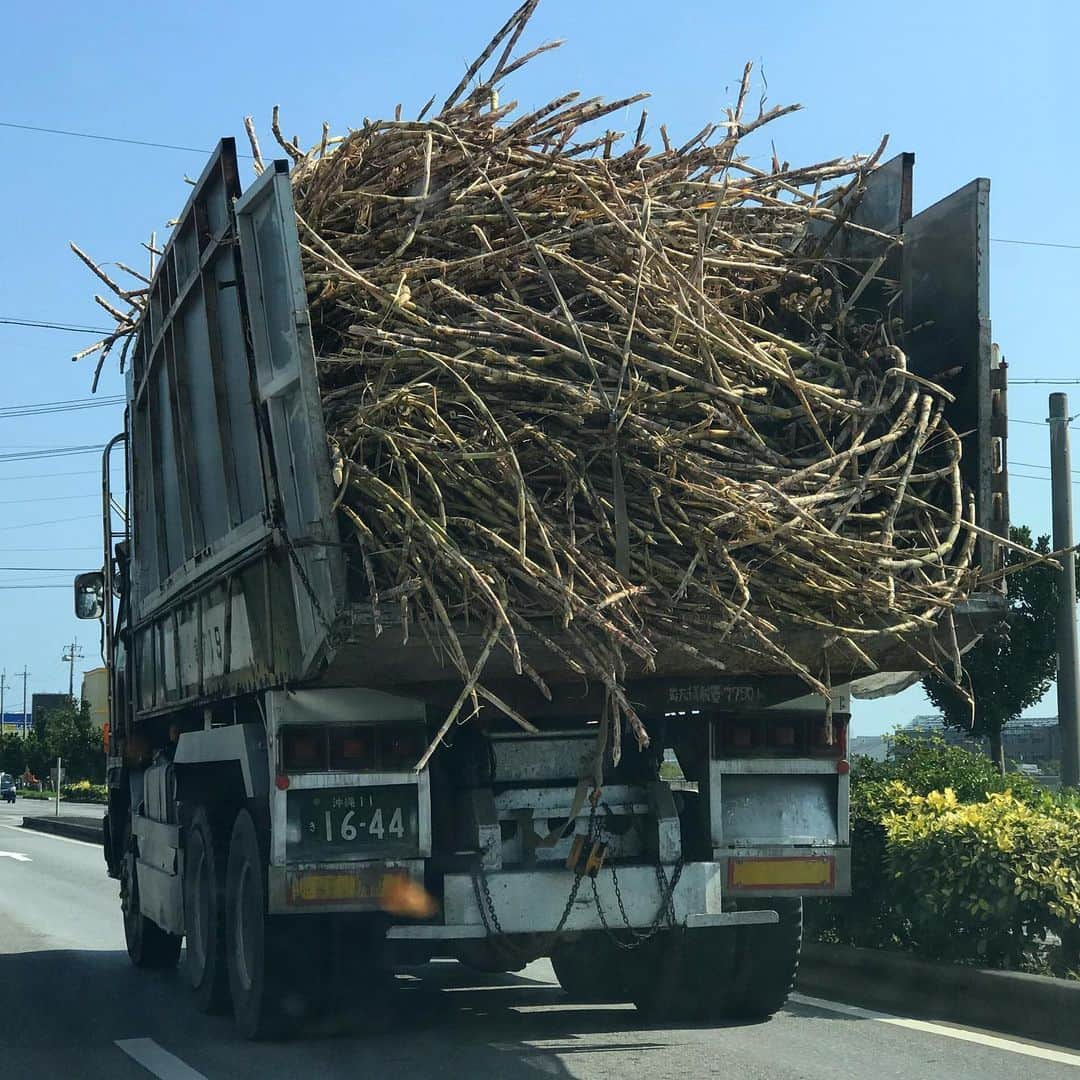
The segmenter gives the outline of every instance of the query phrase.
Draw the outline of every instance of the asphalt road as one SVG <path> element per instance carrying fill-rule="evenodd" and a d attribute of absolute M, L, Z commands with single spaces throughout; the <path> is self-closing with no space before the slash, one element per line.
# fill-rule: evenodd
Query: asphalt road
<path fill-rule="evenodd" d="M 574 1004 L 558 987 L 546 960 L 515 976 L 480 976 L 453 962 L 435 963 L 400 975 L 388 1009 L 377 1016 L 355 1015 L 332 1031 L 313 1031 L 290 1043 L 251 1045 L 236 1038 L 229 1018 L 206 1018 L 193 1010 L 180 973 L 138 973 L 129 964 L 124 948 L 116 883 L 107 878 L 97 846 L 21 829 L 22 806 L 0 808 L 0 1074 L 4 1077 L 146 1078 L 153 1075 L 170 1080 L 303 1077 L 488 1078 L 530 1080 L 546 1077 L 605 1078 L 616 1074 L 622 1080 L 724 1076 L 744 1080 L 925 1080 L 1037 1080 L 1080 1075 L 1080 1054 L 969 1029 L 862 1013 L 843 1006 L 799 999 L 770 1023 L 719 1027 L 652 1028 L 642 1024 L 631 1006 Z"/>

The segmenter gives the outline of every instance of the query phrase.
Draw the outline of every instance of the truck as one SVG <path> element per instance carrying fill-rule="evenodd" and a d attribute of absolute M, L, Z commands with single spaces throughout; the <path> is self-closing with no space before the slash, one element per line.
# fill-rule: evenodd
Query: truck
<path fill-rule="evenodd" d="M 173 968 L 181 958 L 197 1008 L 232 1011 L 239 1031 L 248 1038 L 276 1037 L 380 982 L 394 967 L 446 956 L 486 971 L 509 971 L 546 955 L 566 992 L 583 998 L 631 1000 L 650 1019 L 713 1022 L 775 1014 L 793 987 L 801 945 L 803 899 L 845 895 L 851 883 L 847 738 L 852 696 L 910 684 L 936 649 L 962 648 L 1000 618 L 1006 600 L 990 585 L 960 602 L 945 645 L 931 634 L 878 651 L 871 669 L 836 660 L 828 700 L 767 665 L 738 671 L 696 670 L 686 657 L 631 676 L 626 688 L 653 736 L 646 749 L 627 748 L 596 791 L 588 780 L 604 689 L 582 683 L 541 640 L 528 656 L 553 690 L 549 701 L 493 655 L 485 679 L 538 730 L 528 735 L 494 710 L 454 729 L 424 769 L 415 765 L 460 691 L 460 678 L 424 637 L 375 619 L 337 534 L 333 484 L 287 162 L 274 162 L 243 191 L 234 143 L 225 138 L 211 156 L 161 254 L 129 355 L 124 429 L 105 449 L 102 472 L 103 567 L 75 579 L 76 615 L 100 621 L 108 677 L 107 806 L 102 839 L 108 874 L 117 879 L 128 955 L 139 969 Z M 950 424 L 963 434 L 965 480 L 975 495 L 981 565 L 994 570 L 1008 526 L 1004 368 L 990 342 L 988 311 L 988 180 L 976 180 L 920 214 L 912 214 L 912 154 L 902 154 L 877 169 L 845 216 L 861 227 L 832 234 L 857 278 L 878 258 L 902 291 L 905 352 L 916 375 L 950 378 Z M 791 655 L 821 654 L 822 638 L 784 640 Z M 461 626 L 461 647 L 475 657 L 484 643 L 479 631 Z"/>

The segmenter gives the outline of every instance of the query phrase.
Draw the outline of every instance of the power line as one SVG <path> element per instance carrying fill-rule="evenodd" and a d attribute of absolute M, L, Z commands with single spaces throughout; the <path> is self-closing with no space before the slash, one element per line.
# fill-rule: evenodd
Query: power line
<path fill-rule="evenodd" d="M 100 514 L 92 514 L 73 517 L 43 521 L 29 522 L 16 525 L 0 526 L 0 531 L 7 531 L 30 528 L 40 526 L 59 524 L 65 524 L 73 522 L 88 520 L 100 520 Z"/>
<path fill-rule="evenodd" d="M 34 125 L 0 121 L 0 127 L 37 133 L 49 134 L 145 147 L 193 153 L 206 154 L 212 152 L 201 148 L 114 136 L 63 129 L 58 129 Z M 251 155 L 237 155 L 247 157 Z"/>
<path fill-rule="evenodd" d="M 1034 468 L 1042 470 L 1049 470 L 1051 466 L 1035 463 L 1016 461 L 1010 461 L 1010 465 L 1015 465 L 1024 468 Z M 1071 469 L 1072 473 L 1080 474 L 1080 469 Z"/>
<path fill-rule="evenodd" d="M 0 462 L 10 461 L 37 460 L 41 459 L 54 458 L 101 452 L 106 444 L 85 444 L 66 447 L 56 447 L 0 454 Z"/>
<path fill-rule="evenodd" d="M 36 320 L 5 316 L 0 316 L 0 324 L 89 334 L 98 335 L 107 335 L 115 332 L 115 328 L 107 329 L 55 322 L 43 320 Z"/>
<path fill-rule="evenodd" d="M 0 407 L 0 419 L 78 411 L 89 409 L 116 406 L 126 401 L 125 395 L 111 395 L 98 398 L 73 399 L 62 401 Z"/>
<path fill-rule="evenodd" d="M 0 501 L 0 506 L 6 506 L 26 504 L 33 504 L 46 502 L 67 501 L 78 499 L 88 499 L 92 498 L 101 500 L 101 493 L 83 493 L 69 495 L 20 499 L 16 500 L 4 500 Z"/>
<path fill-rule="evenodd" d="M 1008 383 L 1010 387 L 1020 385 L 1076 385 L 1080 384 L 1080 379 L 1053 379 L 1037 378 L 1035 379 L 1009 379 Z"/>
<path fill-rule="evenodd" d="M 29 547 L 8 547 L 0 548 L 0 553 L 10 554 L 11 553 L 31 551 L 36 552 L 46 552 L 93 551 L 100 552 L 102 549 L 100 544 L 96 545 L 73 546 L 67 547 L 41 547 L 37 546 Z"/>
<path fill-rule="evenodd" d="M 1071 244 L 1039 241 L 996 238 L 991 238 L 991 242 L 1017 245 L 1043 247 L 1075 250 L 1080 249 L 1080 244 Z"/>
<path fill-rule="evenodd" d="M 56 477 L 83 476 L 101 476 L 101 469 L 94 469 L 92 470 L 82 470 L 58 472 L 27 474 L 20 474 L 12 476 L 6 476 L 0 475 L 0 483 L 18 480 L 29 480 L 50 479 Z"/>
<path fill-rule="evenodd" d="M 47 584 L 41 585 L 0 585 L 0 592 L 4 592 L 15 589 L 71 589 L 71 584 L 57 584 L 53 585 Z"/>
<path fill-rule="evenodd" d="M 58 567 L 12 567 L 0 566 L 0 571 L 21 572 L 73 573 L 78 573 L 82 572 L 82 568 Z"/>

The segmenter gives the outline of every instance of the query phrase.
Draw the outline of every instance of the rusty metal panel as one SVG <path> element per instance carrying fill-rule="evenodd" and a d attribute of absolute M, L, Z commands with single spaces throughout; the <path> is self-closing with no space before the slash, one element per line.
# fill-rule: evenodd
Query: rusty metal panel
<path fill-rule="evenodd" d="M 991 387 L 992 351 L 989 311 L 989 179 L 977 179 L 912 218 L 904 225 L 902 267 L 904 318 L 903 345 L 912 371 L 943 384 L 957 398 L 946 410 L 946 419 L 961 436 L 963 449 L 962 471 L 966 483 L 976 496 L 976 523 L 989 530 L 1007 529 L 1000 498 L 996 515 L 993 496 L 994 442 L 992 430 L 993 398 Z M 992 544 L 980 542 L 979 564 L 990 569 L 995 557 Z"/>
<path fill-rule="evenodd" d="M 336 521 L 329 509 L 334 496 L 303 271 L 287 162 L 273 161 L 236 204 L 236 210 L 258 398 L 270 432 L 270 480 L 275 520 L 280 523 L 289 553 L 297 636 L 304 670 L 309 670 L 327 646 L 332 621 L 336 615 L 345 578 Z"/>

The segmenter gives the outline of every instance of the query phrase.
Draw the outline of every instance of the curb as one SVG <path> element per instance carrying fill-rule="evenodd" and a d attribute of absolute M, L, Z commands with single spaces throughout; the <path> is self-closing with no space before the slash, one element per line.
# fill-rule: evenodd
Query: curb
<path fill-rule="evenodd" d="M 31 830 L 100 844 L 103 838 L 102 827 L 101 823 L 91 824 L 85 824 L 69 820 L 44 817 L 24 816 L 22 827 Z"/>
<path fill-rule="evenodd" d="M 807 942 L 803 947 L 796 989 L 807 994 L 871 1008 L 975 1026 L 1080 1049 L 1080 1030 L 1075 1020 L 1080 1013 L 1080 982 L 1017 972 L 990 970 L 926 961 L 901 953 Z"/>

